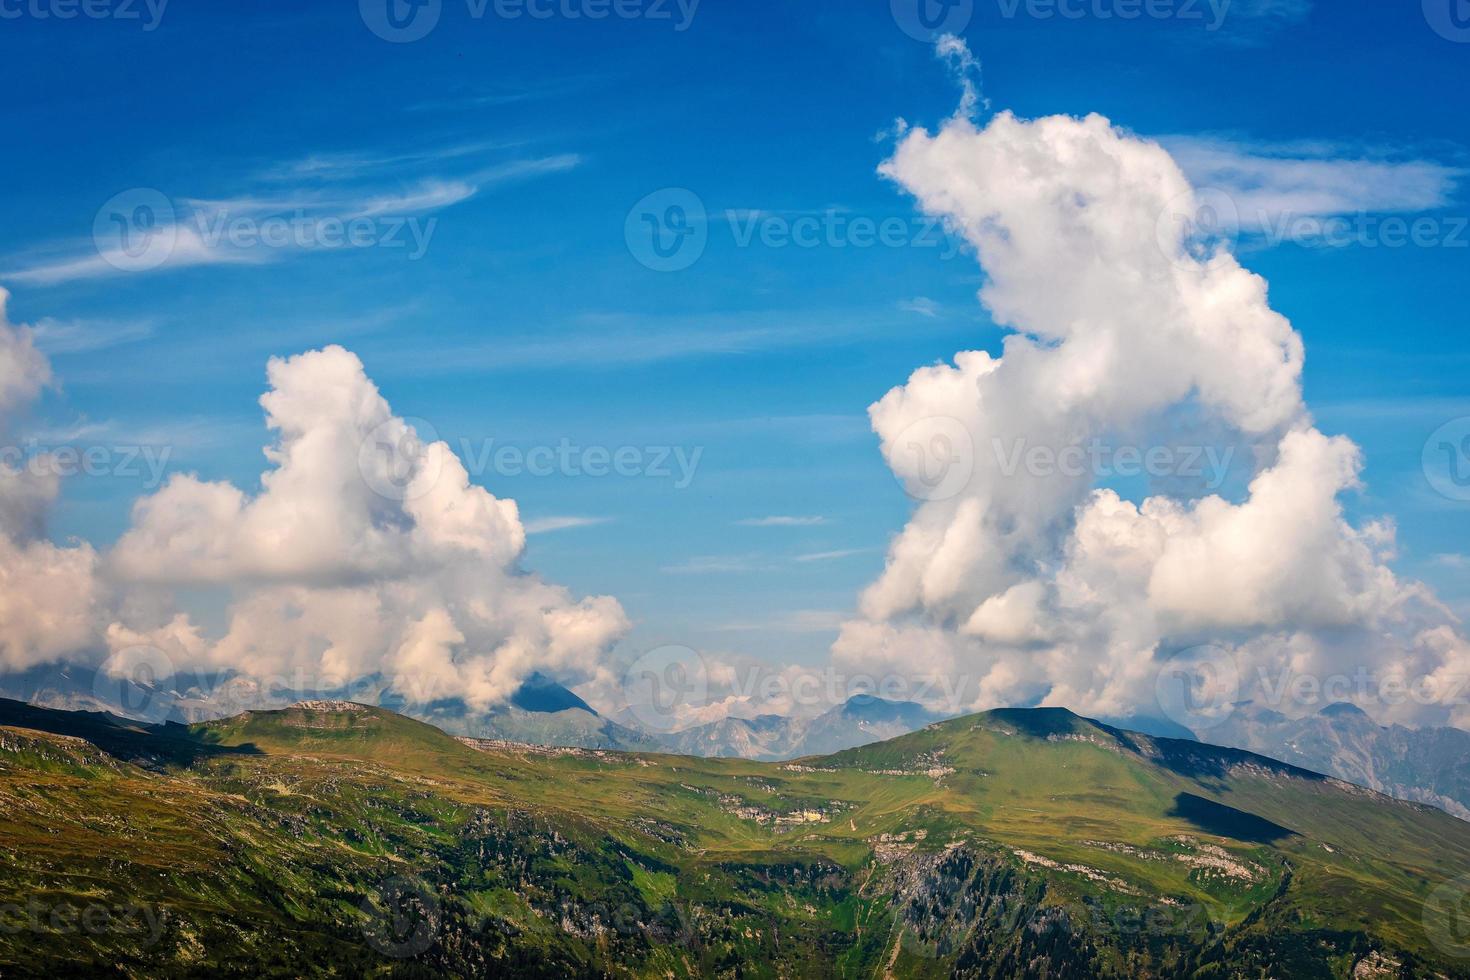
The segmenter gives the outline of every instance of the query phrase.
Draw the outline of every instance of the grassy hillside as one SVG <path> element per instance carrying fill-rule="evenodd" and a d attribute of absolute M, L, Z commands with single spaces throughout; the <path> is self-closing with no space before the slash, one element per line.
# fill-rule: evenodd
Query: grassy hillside
<path fill-rule="evenodd" d="M 246 715 L 188 728 L 156 729 L 0 702 L 0 973 L 372 975 L 885 976 L 1468 976 L 1470 961 L 1437 911 L 1447 883 L 1470 871 L 1470 823 L 1247 753 L 1121 732 L 1060 710 L 997 711 L 948 721 L 891 741 L 785 764 L 537 748 L 453 739 L 433 727 L 376 708 L 330 703 Z"/>

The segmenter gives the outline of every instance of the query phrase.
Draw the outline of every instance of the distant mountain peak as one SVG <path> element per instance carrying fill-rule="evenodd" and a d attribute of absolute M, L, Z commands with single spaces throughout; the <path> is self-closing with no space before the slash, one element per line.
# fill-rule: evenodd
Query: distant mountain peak
<path fill-rule="evenodd" d="M 588 703 L 564 686 L 545 674 L 532 672 L 508 700 L 511 705 L 522 710 L 535 713 L 553 713 L 571 709 L 579 709 L 595 716 L 599 715 Z"/>
<path fill-rule="evenodd" d="M 1336 718 L 1360 718 L 1364 720 L 1371 720 L 1370 716 L 1359 707 L 1349 702 L 1334 702 L 1321 709 L 1319 715 Z"/>
<path fill-rule="evenodd" d="M 916 702 L 885 699 L 871 694 L 857 694 L 847 699 L 840 708 L 847 713 L 858 712 L 867 713 L 880 712 L 886 714 L 891 714 L 908 711 L 922 711 L 924 707 Z"/>

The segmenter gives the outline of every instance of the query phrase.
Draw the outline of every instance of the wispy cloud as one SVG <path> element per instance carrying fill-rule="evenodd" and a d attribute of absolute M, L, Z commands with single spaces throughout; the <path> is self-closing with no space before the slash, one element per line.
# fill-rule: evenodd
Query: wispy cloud
<path fill-rule="evenodd" d="M 661 571 L 672 574 L 724 574 L 772 571 L 793 565 L 835 560 L 856 555 L 873 552 L 873 548 L 857 548 L 813 552 L 777 557 L 749 554 L 697 556 L 677 563 L 664 566 Z"/>
<path fill-rule="evenodd" d="M 147 321 L 59 320 L 44 317 L 33 325 L 36 344 L 50 356 L 83 353 L 106 349 L 146 339 L 154 334 L 153 324 Z"/>
<path fill-rule="evenodd" d="M 919 296 L 900 301 L 897 306 L 901 311 L 908 312 L 931 318 L 937 317 L 939 313 L 939 305 L 932 299 L 922 296 Z"/>
<path fill-rule="evenodd" d="M 580 155 L 569 153 L 485 163 L 458 175 L 421 175 L 410 180 L 404 169 L 440 164 L 483 152 L 488 144 L 472 144 L 445 149 L 376 156 L 345 154 L 303 158 L 246 179 L 242 192 L 226 195 L 181 195 L 173 200 L 153 191 L 149 201 L 155 221 L 133 234 L 147 247 L 141 258 L 135 241 L 129 243 L 125 207 L 113 242 L 111 225 L 105 237 L 55 245 L 34 256 L 13 258 L 0 281 L 45 286 L 121 274 L 166 271 L 206 265 L 266 263 L 289 255 L 380 245 L 404 249 L 412 258 L 422 254 L 432 234 L 435 218 L 424 218 L 502 184 L 570 171 L 582 163 Z"/>
<path fill-rule="evenodd" d="M 65 257 L 39 261 L 0 273 L 0 280 L 25 285 L 49 286 L 80 280 L 119 275 L 136 267 L 137 258 L 121 244 L 93 243 L 89 246 L 78 245 Z M 145 271 L 159 271 L 209 265 L 260 263 L 267 257 L 262 253 L 215 247 L 195 228 L 177 223 L 158 231 L 172 236 L 166 256 Z"/>
<path fill-rule="evenodd" d="M 1243 228 L 1260 230 L 1282 216 L 1325 217 L 1358 213 L 1410 213 L 1438 209 L 1453 202 L 1458 182 L 1466 172 L 1460 167 L 1393 148 L 1344 145 L 1320 142 L 1269 143 L 1209 136 L 1169 136 L 1161 140 L 1197 187 L 1223 191 L 1235 206 Z"/>
<path fill-rule="evenodd" d="M 750 527 L 800 527 L 821 525 L 827 523 L 827 518 L 817 515 L 794 516 L 790 515 L 775 515 L 755 518 L 748 518 L 736 521 L 735 525 Z"/>
<path fill-rule="evenodd" d="M 610 517 L 569 516 L 550 516 L 526 520 L 523 525 L 526 533 L 530 535 L 542 534 L 564 530 L 600 525 L 610 522 Z"/>
<path fill-rule="evenodd" d="M 697 556 L 677 563 L 664 566 L 661 570 L 666 573 L 684 575 L 738 573 L 752 572 L 761 569 L 764 565 L 759 556 L 737 555 L 717 556 Z"/>
<path fill-rule="evenodd" d="M 857 548 L 822 551 L 797 555 L 793 557 L 793 561 L 803 563 L 834 560 L 872 552 L 872 548 Z"/>
<path fill-rule="evenodd" d="M 43 446 L 117 445 L 167 447 L 172 450 L 199 450 L 231 445 L 257 437 L 258 425 L 255 419 L 199 416 L 191 418 L 171 419 L 161 421 L 76 418 L 69 422 L 60 422 L 33 430 L 29 434 Z"/>
<path fill-rule="evenodd" d="M 443 145 L 435 147 L 418 147 L 400 152 L 380 153 L 356 151 L 315 153 L 296 159 L 267 166 L 258 173 L 259 178 L 266 181 L 297 183 L 309 179 L 334 180 L 357 179 L 390 171 L 422 167 L 477 156 L 522 145 L 521 141 L 479 141 Z"/>

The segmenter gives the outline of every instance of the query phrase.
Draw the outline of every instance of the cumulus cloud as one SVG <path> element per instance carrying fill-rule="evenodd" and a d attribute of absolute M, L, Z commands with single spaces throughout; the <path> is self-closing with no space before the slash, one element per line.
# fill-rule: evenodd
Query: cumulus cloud
<path fill-rule="evenodd" d="M 95 642 L 102 589 L 94 576 L 98 556 L 89 545 L 59 546 L 45 539 L 46 517 L 60 488 L 55 467 L 48 466 L 44 456 L 26 458 L 7 449 L 0 463 L 0 669 L 25 669 L 84 649 Z M 6 314 L 8 293 L 0 288 L 0 432 L 9 432 L 13 415 L 35 399 L 52 378 L 49 362 L 36 347 L 32 329 L 10 323 Z"/>
<path fill-rule="evenodd" d="M 33 400 L 51 379 L 49 363 L 43 354 L 36 347 L 34 331 L 28 327 L 11 325 L 6 315 L 9 294 L 0 288 L 0 420 L 4 420 L 17 408 Z"/>
<path fill-rule="evenodd" d="M 270 389 L 260 400 L 277 441 L 265 451 L 270 464 L 253 495 L 229 483 L 176 474 L 160 491 L 135 503 L 132 525 L 108 556 L 108 571 L 120 581 L 163 587 L 207 583 L 227 588 L 234 597 L 224 635 L 209 641 L 186 619 L 114 628 L 110 645 L 147 642 L 180 658 L 180 666 L 235 670 L 251 676 L 305 677 L 322 686 L 350 684 L 364 676 L 380 676 L 397 693 L 415 702 L 458 697 L 477 709 L 502 701 L 534 669 L 573 680 L 591 678 L 603 669 L 601 657 L 628 626 L 622 608 L 610 597 L 577 598 L 518 567 L 526 536 L 516 505 L 471 482 L 463 464 L 444 442 L 424 440 L 410 423 L 394 415 L 354 354 L 336 346 L 269 362 Z"/>
<path fill-rule="evenodd" d="M 1357 486 L 1361 455 L 1350 439 L 1318 432 L 1302 398 L 1303 344 L 1290 323 L 1269 305 L 1266 281 L 1200 235 L 1192 219 L 1201 204 L 1182 169 L 1162 146 L 1127 133 L 1099 115 L 1025 120 L 1001 112 L 982 126 L 959 114 L 936 130 L 908 130 L 880 170 L 973 247 L 986 277 L 978 298 L 998 324 L 1011 329 L 1000 353 L 961 351 L 948 363 L 921 368 L 869 408 L 885 460 L 920 503 L 889 549 L 885 571 L 862 593 L 859 617 L 844 624 L 833 654 L 842 669 L 965 676 L 970 706 L 1055 703 L 1106 716 L 1153 712 L 1158 671 L 1173 650 L 1209 641 L 1232 651 L 1248 683 L 1278 667 L 1322 673 L 1363 667 L 1374 674 L 1449 678 L 1466 665 L 1465 646 L 1448 614 L 1421 585 L 1400 581 L 1385 564 L 1393 543 L 1391 523 L 1349 523 L 1340 500 Z M 1179 493 L 1129 485 L 1085 453 L 1093 445 L 1162 451 L 1176 463 L 1202 438 L 1241 461 L 1246 471 L 1237 484 Z M 1378 716 L 1444 720 L 1453 708 L 1410 701 L 1371 709 Z"/>
<path fill-rule="evenodd" d="M 454 698 L 480 710 L 505 699 L 531 671 L 544 670 L 569 681 L 605 679 L 604 655 L 629 625 L 617 600 L 603 596 L 579 599 L 519 567 L 526 537 L 516 504 L 475 484 L 447 444 L 425 437 L 391 410 L 355 355 L 337 346 L 271 361 L 262 406 L 274 436 L 258 493 L 191 474 L 174 474 L 159 491 L 134 503 L 131 525 L 108 553 L 84 543 L 59 545 L 46 538 L 46 519 L 59 491 L 58 469 L 39 457 L 8 453 L 0 463 L 0 670 L 18 670 L 54 662 L 82 663 L 124 673 L 141 660 L 155 673 L 175 670 L 261 681 L 261 689 L 349 687 L 368 678 L 413 703 Z M 7 322 L 0 290 L 0 422 L 7 422 L 51 381 L 49 363 L 35 346 L 33 330 Z M 213 636 L 174 597 L 184 587 L 211 586 L 228 597 L 222 633 Z"/>

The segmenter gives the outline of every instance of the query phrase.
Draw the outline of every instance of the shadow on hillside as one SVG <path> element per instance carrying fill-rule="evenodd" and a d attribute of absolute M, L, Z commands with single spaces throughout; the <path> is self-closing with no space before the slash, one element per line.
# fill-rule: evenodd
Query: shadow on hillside
<path fill-rule="evenodd" d="M 261 755 L 261 751 L 254 745 L 228 746 L 213 745 L 200 740 L 185 726 L 173 722 L 156 725 L 137 722 L 100 712 L 60 711 L 0 698 L 0 725 L 83 739 L 122 762 L 153 761 L 176 765 L 189 765 L 206 758 L 234 755 Z"/>
<path fill-rule="evenodd" d="M 1146 737 L 1142 742 L 1131 733 L 1115 729 L 1108 729 L 1123 746 L 1148 758 L 1153 762 L 1177 774 L 1204 782 L 1216 781 L 1219 788 L 1224 788 L 1225 782 L 1237 768 L 1265 770 L 1304 780 L 1322 781 L 1328 778 L 1322 774 L 1244 750 L 1202 742 L 1161 737 Z"/>
<path fill-rule="evenodd" d="M 1188 793 L 1181 793 L 1175 796 L 1174 806 L 1167 815 L 1185 819 L 1201 830 L 1213 834 L 1251 843 L 1272 844 L 1284 838 L 1296 836 L 1296 832 L 1255 815 Z"/>
<path fill-rule="evenodd" d="M 1033 708 L 1003 708 L 993 709 L 986 713 L 990 718 L 1004 723 L 1016 729 L 1019 733 L 1039 738 L 1077 733 L 1081 727 L 1090 723 L 1066 708 L 1046 707 Z"/>

